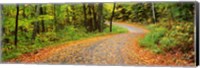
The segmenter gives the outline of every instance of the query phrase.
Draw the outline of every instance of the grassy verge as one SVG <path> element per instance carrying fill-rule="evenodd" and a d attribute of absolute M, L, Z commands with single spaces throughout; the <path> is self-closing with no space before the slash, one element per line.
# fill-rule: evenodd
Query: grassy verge
<path fill-rule="evenodd" d="M 161 24 L 157 23 L 159 24 L 152 24 L 147 27 L 150 31 L 144 38 L 139 41 L 140 46 L 144 47 L 154 52 L 155 53 L 172 52 L 172 53 L 177 52 L 181 52 L 186 53 L 193 50 L 194 38 L 193 23 L 185 23 L 187 24 L 179 23 L 173 24 L 173 26 L 165 24 Z M 180 27 L 185 27 L 183 28 Z M 184 29 L 185 28 L 187 29 Z M 177 51 L 178 50 L 180 51 Z"/>
<path fill-rule="evenodd" d="M 100 33 L 98 32 L 93 32 L 89 33 L 89 32 L 87 33 L 85 29 L 81 27 L 79 28 L 75 28 L 72 26 L 68 26 L 66 29 L 58 31 L 59 32 L 49 32 L 38 34 L 34 42 L 35 43 L 27 42 L 23 42 L 18 44 L 17 48 L 13 45 L 4 45 L 2 49 L 3 53 L 2 54 L 2 60 L 5 61 L 9 60 L 10 59 L 15 58 L 25 53 L 33 52 L 42 48 L 53 45 L 58 44 L 60 44 L 66 42 L 78 40 L 92 37 L 105 35 L 108 34 L 112 34 L 123 33 L 128 32 L 128 30 L 124 28 L 117 26 L 113 25 L 112 29 L 113 31 L 114 32 L 109 32 L 109 27 L 107 27 L 103 30 L 104 31 Z"/>
<path fill-rule="evenodd" d="M 145 47 L 150 50 L 156 53 L 161 53 L 162 51 L 158 46 L 157 42 L 158 44 L 158 42 L 164 35 L 167 30 L 166 28 L 155 26 L 157 25 L 151 25 L 147 27 L 150 31 L 144 38 L 139 41 L 140 45 L 140 46 Z"/>

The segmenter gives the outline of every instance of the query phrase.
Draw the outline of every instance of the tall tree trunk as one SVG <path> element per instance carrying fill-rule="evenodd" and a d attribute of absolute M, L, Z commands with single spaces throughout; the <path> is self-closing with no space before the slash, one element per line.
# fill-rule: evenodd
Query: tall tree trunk
<path fill-rule="evenodd" d="M 4 31 L 2 26 L 3 24 L 3 19 L 2 18 L 3 14 L 3 10 L 2 12 L 3 8 L 3 5 L 0 5 L 0 31 L 1 29 L 0 34 L 0 38 L 1 36 L 0 42 L 0 46 L 1 44 L 0 48 L 4 47 L 2 45 L 2 36 L 4 32 L 2 31 Z M 0 52 L 0 56 L 2 56 L 2 52 Z M 0 62 L 2 62 L 2 58 L 0 58 Z"/>
<path fill-rule="evenodd" d="M 103 19 L 103 3 L 99 3 L 98 6 L 98 19 L 99 17 L 98 22 L 98 28 L 99 32 L 102 32 Z"/>
<path fill-rule="evenodd" d="M 87 4 L 83 3 L 83 7 L 84 19 L 84 25 L 88 31 L 87 24 L 87 16 L 86 9 L 87 11 L 86 6 L 86 5 Z"/>
<path fill-rule="evenodd" d="M 40 32 L 40 21 L 37 21 L 36 24 L 36 34 L 39 34 Z M 40 6 L 42 5 L 38 5 L 38 11 L 35 12 L 39 14 L 36 15 L 37 18 L 39 16 L 40 12 Z"/>
<path fill-rule="evenodd" d="M 42 28 L 42 32 L 45 32 L 45 24 L 43 18 L 41 21 Z M 44 15 L 44 11 L 42 6 L 40 4 L 40 15 Z"/>
<path fill-rule="evenodd" d="M 55 4 L 53 5 L 54 11 L 53 15 L 54 13 L 54 27 L 57 32 L 57 23 L 56 10 L 56 5 Z"/>
<path fill-rule="evenodd" d="M 115 7 L 116 3 L 114 3 L 112 14 L 110 21 L 110 32 L 112 32 L 112 22 L 114 15 Z"/>
<path fill-rule="evenodd" d="M 2 13 L 3 7 L 3 5 L 0 5 L 0 28 L 3 26 L 1 26 L 3 22 L 2 15 L 3 17 L 3 11 Z M 0 36 L 1 36 L 1 35 L 0 34 Z"/>
<path fill-rule="evenodd" d="M 89 10 L 88 15 L 89 13 L 89 24 L 88 22 L 89 26 L 89 31 L 92 32 L 93 30 L 93 24 L 92 15 L 91 8 L 91 4 L 88 5 Z"/>
<path fill-rule="evenodd" d="M 73 14 L 72 19 L 71 25 L 75 25 L 76 18 L 75 11 L 75 5 L 73 3 L 71 6 L 72 11 L 73 9 L 72 16 Z"/>
<path fill-rule="evenodd" d="M 39 24 L 38 21 L 35 21 L 34 23 L 34 27 L 32 36 L 32 40 L 35 40 L 36 35 L 38 32 L 38 28 L 39 30 L 38 25 Z M 35 6 L 35 11 L 36 13 L 34 15 L 36 18 L 39 14 L 39 9 L 40 9 L 38 5 Z"/>
<path fill-rule="evenodd" d="M 4 32 L 4 28 L 2 27 L 3 19 L 3 5 L 0 5 L 0 24 L 1 22 L 0 27 L 1 28 L 2 28 L 2 31 L 1 33 L 4 33 L 3 30 Z M 1 35 L 0 34 L 0 36 L 1 36 Z M 1 30 L 1 29 L 0 29 L 0 30 Z"/>
<path fill-rule="evenodd" d="M 93 18 L 94 26 L 94 30 L 92 31 L 96 31 L 98 27 L 98 22 L 96 18 L 96 13 L 94 4 L 91 4 L 92 9 L 93 13 Z"/>
<path fill-rule="evenodd" d="M 3 24 L 3 19 L 2 18 L 3 14 L 3 10 L 2 12 L 3 8 L 3 5 L 0 5 L 0 31 L 1 29 L 0 36 L 2 37 L 3 32 L 4 34 L 3 30 L 4 31 L 2 26 Z M 0 41 L 0 45 L 2 45 L 2 38 Z M 2 53 L 0 53 L 0 56 L 1 56 Z M 0 58 L 0 62 L 1 62 L 1 58 Z"/>
<path fill-rule="evenodd" d="M 18 27 L 18 22 L 19 10 L 19 5 L 16 5 L 16 10 L 17 8 L 16 13 L 16 19 L 15 23 L 16 21 L 15 28 L 15 42 L 14 43 L 16 47 L 17 45 L 17 39 Z"/>
<path fill-rule="evenodd" d="M 45 24 L 43 19 L 41 22 L 42 28 L 42 32 L 45 32 Z"/>
<path fill-rule="evenodd" d="M 56 16 L 56 5 L 55 4 L 53 5 L 54 9 L 54 23 L 57 23 Z"/>
<path fill-rule="evenodd" d="M 40 32 L 40 25 L 38 24 L 40 24 L 38 20 L 36 27 L 37 31 L 37 34 L 41 33 Z"/>
<path fill-rule="evenodd" d="M 155 11 L 154 4 L 152 1 L 152 11 L 154 23 L 156 23 Z"/>

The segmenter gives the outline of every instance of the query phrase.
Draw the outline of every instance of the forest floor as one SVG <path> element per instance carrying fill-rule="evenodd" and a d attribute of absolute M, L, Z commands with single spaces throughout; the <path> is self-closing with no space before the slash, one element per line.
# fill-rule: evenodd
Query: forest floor
<path fill-rule="evenodd" d="M 148 34 L 148 30 L 143 27 L 144 26 L 130 24 L 124 23 L 114 23 L 112 24 L 117 25 L 128 29 L 130 33 L 114 34 L 108 35 L 95 37 L 82 40 L 79 40 L 61 44 L 58 46 L 51 46 L 31 53 L 25 54 L 17 58 L 13 59 L 10 60 L 9 63 L 17 63 L 15 62 L 22 63 L 28 63 L 57 64 L 80 64 L 99 65 L 152 65 L 177 65 L 191 65 L 193 64 L 188 64 L 188 61 L 182 60 L 181 59 L 179 54 L 167 54 L 169 53 L 163 54 L 156 54 L 146 49 L 139 46 L 138 41 L 139 39 L 144 37 L 147 32 Z"/>

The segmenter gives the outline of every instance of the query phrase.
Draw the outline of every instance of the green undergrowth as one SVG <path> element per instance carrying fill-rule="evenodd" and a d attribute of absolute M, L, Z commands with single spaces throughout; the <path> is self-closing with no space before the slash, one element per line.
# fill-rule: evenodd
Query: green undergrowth
<path fill-rule="evenodd" d="M 36 51 L 42 48 L 48 47 L 49 46 L 53 46 L 63 43 L 67 42 L 72 41 L 83 39 L 89 38 L 92 37 L 100 36 L 108 34 L 112 34 L 125 33 L 129 31 L 125 28 L 124 28 L 117 26 L 113 25 L 112 30 L 114 31 L 110 32 L 109 31 L 109 27 L 107 27 L 102 31 L 104 32 L 97 32 L 99 31 L 91 32 L 86 32 L 86 30 L 82 27 L 76 28 L 73 26 L 66 26 L 68 27 L 64 29 L 56 32 L 47 32 L 38 34 L 35 40 L 31 42 L 30 41 L 32 40 L 29 40 L 29 42 L 19 42 L 17 48 L 13 45 L 4 44 L 3 48 L 2 49 L 3 53 L 2 54 L 2 60 L 5 61 L 9 60 L 10 59 L 15 58 L 23 54 Z M 26 38 L 20 37 L 19 36 L 19 40 L 26 40 L 28 41 Z M 15 38 L 11 36 L 10 36 L 7 38 Z M 10 44 L 12 44 L 11 42 Z"/>
<path fill-rule="evenodd" d="M 193 50 L 194 38 L 193 39 L 194 35 L 194 32 L 193 23 L 185 23 L 187 24 L 180 23 L 172 24 L 173 26 L 166 24 L 161 24 L 157 23 L 159 24 L 152 24 L 147 26 L 147 27 L 150 31 L 144 38 L 139 40 L 140 46 L 144 47 L 154 52 L 155 53 L 160 54 L 158 53 L 163 53 L 172 51 L 176 52 L 176 50 L 181 50 L 179 51 L 185 53 L 191 51 L 189 50 Z"/>
<path fill-rule="evenodd" d="M 151 32 L 147 34 L 144 38 L 145 39 L 141 39 L 139 42 L 142 47 L 145 47 L 153 51 L 154 52 L 159 53 L 163 51 L 158 47 L 157 42 L 158 44 L 158 42 L 164 35 L 167 30 L 166 28 L 155 26 L 157 25 L 150 25 L 147 27 L 150 31 Z"/>

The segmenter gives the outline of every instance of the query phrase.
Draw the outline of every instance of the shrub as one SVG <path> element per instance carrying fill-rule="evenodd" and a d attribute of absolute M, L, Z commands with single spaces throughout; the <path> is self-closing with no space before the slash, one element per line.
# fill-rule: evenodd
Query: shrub
<path fill-rule="evenodd" d="M 193 50 L 194 48 L 193 49 L 194 39 L 194 32 L 193 23 L 188 23 L 182 24 L 184 23 L 176 23 L 171 25 L 173 25 L 170 29 L 169 27 L 168 29 L 169 25 L 164 25 L 161 23 L 159 24 L 150 24 L 148 27 L 148 28 L 151 32 L 147 34 L 144 38 L 139 41 L 140 45 L 143 47 L 145 47 L 153 51 L 154 52 L 170 51 L 174 51 L 181 50 L 181 52 L 189 52 L 189 50 Z M 171 50 L 175 48 L 176 48 L 176 50 Z"/>
<path fill-rule="evenodd" d="M 37 35 L 36 40 L 36 42 L 42 42 L 55 41 L 60 39 L 57 37 L 55 32 L 45 32 L 47 33 L 42 33 Z"/>
<path fill-rule="evenodd" d="M 161 53 L 162 50 L 160 48 L 159 49 L 157 44 L 159 41 L 164 35 L 167 30 L 166 28 L 161 27 L 155 28 L 155 26 L 154 25 L 150 25 L 150 27 L 147 27 L 151 29 L 150 32 L 151 30 L 151 32 L 147 34 L 144 38 L 139 41 L 140 45 L 143 47 L 144 47 L 148 48 L 154 52 L 159 53 Z"/>
<path fill-rule="evenodd" d="M 165 37 L 161 38 L 161 40 L 159 42 L 162 49 L 167 49 L 167 50 L 172 47 L 176 45 L 177 45 L 177 40 L 175 38 L 171 37 Z"/>
<path fill-rule="evenodd" d="M 177 23 L 179 24 L 174 24 L 176 25 L 172 27 L 171 30 L 168 31 L 165 35 L 165 37 L 167 37 L 172 41 L 174 42 L 170 42 L 171 46 L 168 47 L 166 47 L 170 49 L 175 48 L 180 48 L 181 50 L 181 52 L 186 52 L 191 49 L 194 49 L 190 47 L 194 46 L 193 45 L 194 41 L 194 32 L 193 23 L 188 23 L 182 24 L 184 23 Z"/>

